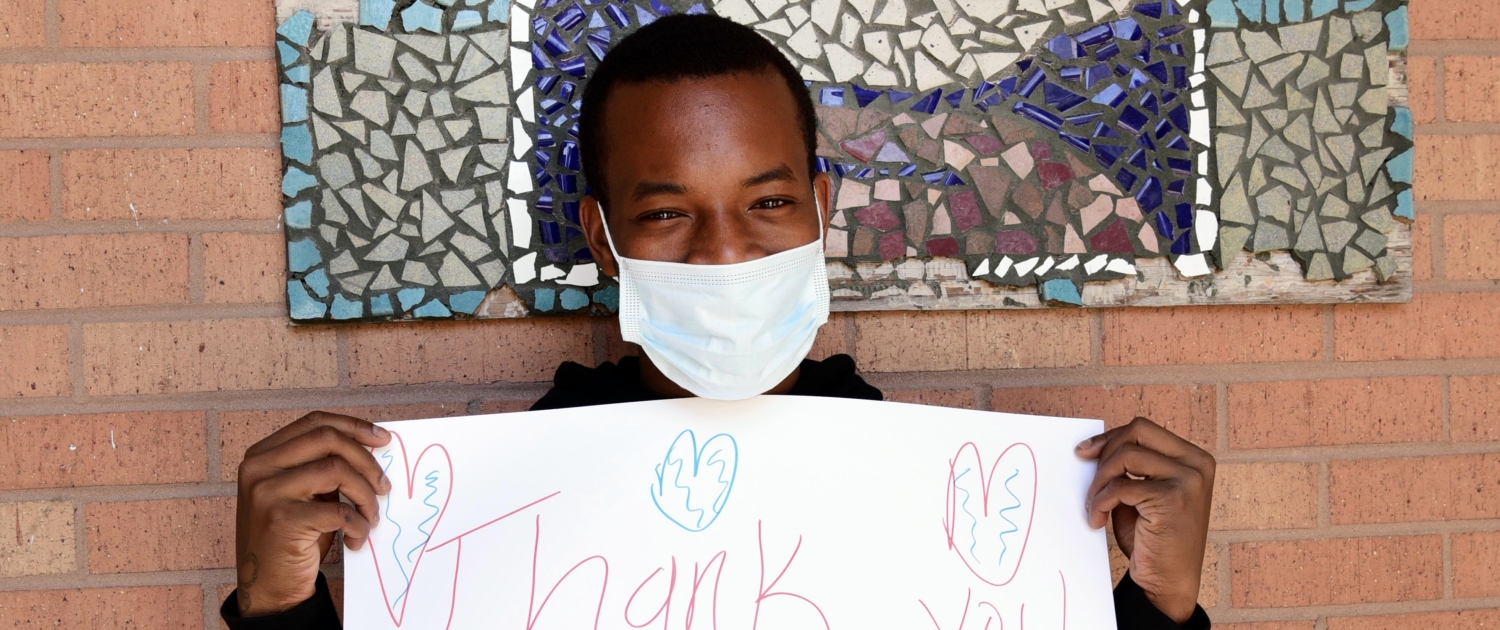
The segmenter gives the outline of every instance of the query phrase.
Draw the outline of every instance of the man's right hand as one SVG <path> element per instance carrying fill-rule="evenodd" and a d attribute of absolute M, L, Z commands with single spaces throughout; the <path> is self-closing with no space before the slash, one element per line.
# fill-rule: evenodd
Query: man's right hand
<path fill-rule="evenodd" d="M 362 419 L 314 411 L 247 449 L 238 477 L 237 540 L 238 605 L 241 616 L 250 617 L 285 611 L 313 597 L 320 563 L 333 543 L 334 532 L 343 531 L 345 543 L 353 550 L 362 546 L 378 518 L 377 496 L 389 492 L 391 483 L 369 450 L 389 443 L 390 433 Z M 354 504 L 339 502 L 339 493 Z"/>

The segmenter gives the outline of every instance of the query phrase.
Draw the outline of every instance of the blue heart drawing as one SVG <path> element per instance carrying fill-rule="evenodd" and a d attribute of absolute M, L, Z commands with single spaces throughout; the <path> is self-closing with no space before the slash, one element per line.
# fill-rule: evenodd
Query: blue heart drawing
<path fill-rule="evenodd" d="M 658 510 L 674 523 L 688 531 L 699 532 L 711 526 L 722 512 L 729 498 L 737 474 L 738 448 L 735 439 L 727 434 L 715 435 L 699 446 L 692 430 L 685 430 L 674 439 L 662 463 L 655 467 L 655 482 L 652 488 L 652 499 Z"/>

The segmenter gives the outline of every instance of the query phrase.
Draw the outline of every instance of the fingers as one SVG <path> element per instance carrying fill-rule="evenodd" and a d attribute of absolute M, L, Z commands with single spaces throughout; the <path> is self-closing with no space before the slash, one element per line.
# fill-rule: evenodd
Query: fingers
<path fill-rule="evenodd" d="M 1142 478 L 1156 480 L 1192 478 L 1196 476 L 1196 470 L 1157 451 L 1135 444 L 1126 444 L 1113 452 L 1109 457 L 1100 460 L 1096 474 L 1088 493 L 1091 497 L 1097 494 L 1106 485 L 1116 479 L 1138 479 Z"/>
<path fill-rule="evenodd" d="M 1077 447 L 1077 454 L 1086 459 L 1106 459 L 1116 450 L 1128 444 L 1140 445 L 1198 468 L 1212 467 L 1211 458 L 1207 452 L 1148 419 L 1137 417 L 1131 422 L 1089 439 Z"/>
<path fill-rule="evenodd" d="M 299 436 L 325 426 L 337 430 L 359 443 L 369 447 L 383 446 L 389 442 L 390 436 L 388 431 L 367 421 L 349 416 L 318 411 L 306 415 L 271 435 L 247 450 L 247 457 L 273 449 Z"/>
<path fill-rule="evenodd" d="M 318 495 L 337 491 L 351 500 L 362 516 L 372 523 L 378 523 L 378 503 L 375 490 L 368 480 L 343 459 L 338 457 L 328 457 L 290 469 L 260 482 L 254 490 L 259 500 L 276 502 L 289 501 L 314 503 Z M 325 504 L 330 502 L 316 501 Z"/>
<path fill-rule="evenodd" d="M 1151 500 L 1166 496 L 1171 492 L 1173 482 L 1154 480 L 1139 480 L 1122 477 L 1117 477 L 1110 480 L 1095 494 L 1091 494 L 1086 506 L 1089 525 L 1094 528 L 1102 527 L 1108 522 L 1111 512 L 1120 505 L 1138 506 Z"/>
<path fill-rule="evenodd" d="M 319 533 L 343 532 L 345 543 L 352 549 L 359 549 L 368 537 L 373 526 L 371 521 L 367 519 L 350 504 L 339 502 L 295 502 L 279 505 L 274 511 L 273 518 L 297 524 L 311 529 Z"/>
<path fill-rule="evenodd" d="M 331 426 L 323 425 L 293 438 L 278 446 L 262 453 L 241 465 L 249 470 L 249 478 L 257 478 L 268 472 L 286 470 L 329 457 L 341 458 L 364 478 L 381 495 L 390 491 L 390 482 L 370 450 L 341 431 Z"/>

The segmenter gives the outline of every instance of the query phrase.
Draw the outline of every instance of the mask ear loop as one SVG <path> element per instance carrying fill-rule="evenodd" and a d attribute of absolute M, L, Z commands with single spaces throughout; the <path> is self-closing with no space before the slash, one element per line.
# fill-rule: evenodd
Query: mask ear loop
<path fill-rule="evenodd" d="M 606 216 L 605 208 L 602 203 L 598 203 L 601 224 L 606 235 L 606 241 L 611 253 L 616 260 L 617 272 L 622 265 L 623 257 L 621 257 L 612 239 Z"/>

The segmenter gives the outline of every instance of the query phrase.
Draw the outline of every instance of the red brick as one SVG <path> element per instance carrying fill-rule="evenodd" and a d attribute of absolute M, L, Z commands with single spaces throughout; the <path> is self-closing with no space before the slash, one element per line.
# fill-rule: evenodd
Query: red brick
<path fill-rule="evenodd" d="M 191 570 L 233 567 L 235 551 L 235 497 L 205 497 L 200 498 L 89 504 L 86 508 L 86 524 L 89 568 L 92 573 L 130 573 Z"/>
<path fill-rule="evenodd" d="M 1425 135 L 1416 144 L 1415 163 L 1420 166 L 1415 170 L 1413 193 L 1418 200 L 1489 200 L 1500 199 L 1500 148 L 1500 136 L 1490 135 L 1450 136 Z"/>
<path fill-rule="evenodd" d="M 569 317 L 520 320 L 364 325 L 349 328 L 349 366 L 352 385 L 359 386 L 442 382 L 451 383 L 526 382 L 550 381 L 558 365 L 565 360 L 592 364 L 592 333 L 589 318 Z"/>
<path fill-rule="evenodd" d="M 132 234 L 83 234 L 0 239 L 0 311 L 13 310 L 56 309 L 188 303 L 188 238 L 186 234 L 163 233 L 136 233 Z"/>
<path fill-rule="evenodd" d="M 182 483 L 206 481 L 205 418 L 203 412 L 142 412 L 65 416 L 40 416 L 0 418 L 0 450 L 13 455 L 0 460 L 0 489 L 9 489 Z"/>
<path fill-rule="evenodd" d="M 34 0 L 0 0 L 0 35 L 0 48 L 21 47 L 40 47 L 45 45 L 45 4 Z"/>
<path fill-rule="evenodd" d="M 46 151 L 0 151 L 0 190 L 8 191 L 0 197 L 0 222 L 35 221 L 45 221 L 51 217 L 49 155 Z M 0 19 L 0 33 L 4 33 L 4 21 Z M 0 0 L 1 5 L 8 0 Z"/>
<path fill-rule="evenodd" d="M 1493 246 L 1500 241 L 1500 215 L 1482 214 L 1444 216 L 1443 223 L 1445 255 L 1444 268 L 1445 278 L 1452 280 L 1491 280 L 1500 279 L 1500 260 L 1493 256 Z"/>
<path fill-rule="evenodd" d="M 1431 250 L 1431 215 L 1419 212 L 1411 226 L 1412 250 L 1412 269 L 1413 279 L 1419 281 L 1432 279 L 1433 269 Z"/>
<path fill-rule="evenodd" d="M 1342 379 L 1303 381 L 1234 383 L 1229 386 L 1230 444 L 1232 448 L 1242 449 L 1427 441 L 1442 439 L 1441 396 L 1441 377 L 1401 377 L 1396 378 Z"/>
<path fill-rule="evenodd" d="M 214 64 L 210 76 L 209 113 L 211 130 L 218 133 L 276 133 L 280 128 L 278 87 L 275 61 L 271 60 L 225 62 Z"/>
<path fill-rule="evenodd" d="M 220 481 L 236 481 L 238 468 L 246 451 L 250 446 L 315 409 L 279 409 L 267 410 L 221 412 L 218 417 L 221 458 Z M 467 403 L 431 403 L 429 404 L 351 407 L 328 407 L 319 410 L 351 416 L 377 422 L 459 416 L 467 414 Z"/>
<path fill-rule="evenodd" d="M 1474 533 L 1453 534 L 1451 538 L 1451 550 L 1453 566 L 1453 595 L 1460 598 L 1500 596 L 1500 575 L 1494 568 L 1500 565 L 1500 532 L 1478 532 Z M 1494 627 L 1500 627 L 1500 618 L 1496 618 Z"/>
<path fill-rule="evenodd" d="M 25 630 L 47 628 L 129 628 L 133 629 L 200 628 L 203 622 L 203 595 L 199 585 L 177 585 L 173 586 L 101 588 L 86 589 L 0 591 L 0 626 L 8 630 Z"/>
<path fill-rule="evenodd" d="M 851 314 L 843 313 L 833 313 L 820 331 L 807 358 L 815 360 L 822 360 L 834 355 L 851 353 L 852 349 L 848 347 L 845 332 L 848 326 L 853 326 Z M 613 329 L 617 338 L 619 326 L 613 321 L 609 321 L 606 326 Z M 631 346 L 633 355 L 635 346 Z"/>
<path fill-rule="evenodd" d="M 71 390 L 68 368 L 68 331 L 66 326 L 0 326 L 0 397 L 7 398 L 45 397 L 67 395 Z"/>
<path fill-rule="evenodd" d="M 1261 608 L 1434 600 L 1442 597 L 1442 542 L 1440 536 L 1385 537 L 1231 543 L 1231 604 L 1237 608 Z"/>
<path fill-rule="evenodd" d="M 496 401 L 485 401 L 480 404 L 479 413 L 484 414 L 496 414 L 522 412 L 527 411 L 535 404 L 536 400 L 500 400 Z"/>
<path fill-rule="evenodd" d="M 1436 122 L 1436 100 L 1435 61 L 1434 57 L 1412 56 L 1408 58 L 1407 80 L 1409 89 L 1408 107 L 1412 112 L 1416 124 L 1424 124 Z"/>
<path fill-rule="evenodd" d="M 891 372 L 961 370 L 967 368 L 967 318 L 964 312 L 927 312 L 893 311 L 889 312 L 861 312 L 853 315 L 856 332 L 856 355 L 860 369 L 866 372 Z"/>
<path fill-rule="evenodd" d="M 1494 105 L 1500 98 L 1500 57 L 1460 56 L 1449 56 L 1444 59 L 1444 78 L 1445 92 L 1444 96 L 1445 120 L 1453 122 L 1500 122 L 1500 113 Z"/>
<path fill-rule="evenodd" d="M 1500 375 L 1481 375 L 1477 376 L 1457 376 L 1449 378 L 1450 400 L 1449 418 L 1451 437 L 1456 441 L 1500 441 Z"/>
<path fill-rule="evenodd" d="M 0 521 L 9 530 L 14 522 L 14 536 L 0 536 L 0 577 L 14 577 L 32 575 L 57 574 L 71 572 L 76 564 L 76 548 L 73 504 L 69 502 L 27 502 L 23 503 L 0 503 Z"/>
<path fill-rule="evenodd" d="M 1129 385 L 1125 386 L 1089 386 L 1042 388 L 994 388 L 990 408 L 995 411 L 1047 416 L 1103 419 L 1110 428 L 1121 426 L 1136 417 L 1146 417 L 1205 449 L 1214 449 L 1217 434 L 1216 389 L 1210 385 Z"/>
<path fill-rule="evenodd" d="M 1376 305 L 1342 305 L 1335 307 L 1335 357 L 1341 361 L 1368 361 L 1475 358 L 1500 356 L 1500 336 L 1493 333 L 1500 321 L 1500 293 L 1417 293 L 1410 304 Z"/>
<path fill-rule="evenodd" d="M 1192 307 L 1111 309 L 1104 312 L 1103 341 L 1105 365 L 1122 366 L 1308 361 L 1323 360 L 1323 326 L 1320 306 L 1219 306 L 1212 308 Z"/>
<path fill-rule="evenodd" d="M 1308 620 L 1306 621 L 1284 621 L 1243 623 L 1223 624 L 1215 623 L 1213 627 L 1220 630 L 1314 630 L 1316 622 Z"/>
<path fill-rule="evenodd" d="M 284 303 L 286 292 L 286 240 L 282 233 L 257 234 L 253 233 L 204 233 L 203 240 L 205 250 L 204 265 L 205 301 L 212 303 Z"/>
<path fill-rule="evenodd" d="M 1091 361 L 1091 334 L 1088 313 L 1078 309 L 1026 310 L 981 310 L 967 312 L 968 369 L 1056 368 L 1085 366 Z"/>
<path fill-rule="evenodd" d="M 202 148 L 194 149 L 141 149 L 68 151 L 64 155 L 64 216 L 71 220 L 120 220 L 142 222 L 185 220 L 277 219 L 281 214 L 280 155 L 276 150 L 241 148 Z"/>
<path fill-rule="evenodd" d="M 58 0 L 62 45 L 72 47 L 206 47 L 227 46 L 270 47 L 274 40 L 275 17 L 273 4 L 264 2 L 225 2 L 213 0 L 134 0 L 128 3 L 113 2 L 108 0 Z"/>
<path fill-rule="evenodd" d="M 291 327 L 282 319 L 240 319 L 92 324 L 84 327 L 86 385 L 90 395 L 152 394 L 180 392 L 333 387 L 338 384 L 335 334 L 331 329 L 319 327 Z"/>
<path fill-rule="evenodd" d="M 889 391 L 884 392 L 884 400 L 894 402 L 967 409 L 976 409 L 976 395 L 974 391 L 969 389 L 961 390 L 911 390 Z"/>
<path fill-rule="evenodd" d="M 1330 504 L 1333 524 L 1348 524 L 1500 518 L 1500 496 L 1492 490 L 1500 485 L 1500 454 L 1485 454 L 1362 460 L 1337 460 L 1330 462 Z"/>
<path fill-rule="evenodd" d="M 88 63 L 0 64 L 0 137 L 57 137 L 189 135 L 194 128 L 192 65 L 184 62 L 154 63 Z M 134 4 L 120 4 L 122 8 L 133 9 Z"/>
<path fill-rule="evenodd" d="M 1452 2 L 1441 0 L 1417 0 L 1410 3 L 1410 31 L 1413 39 L 1430 40 L 1500 39 L 1500 3 L 1495 0 L 1478 0 L 1471 2 Z"/>
<path fill-rule="evenodd" d="M 1220 463 L 1216 470 L 1211 528 L 1218 530 L 1309 528 L 1317 526 L 1317 464 L 1296 462 L 1271 462 L 1267 463 Z"/>
<path fill-rule="evenodd" d="M 1438 627 L 1444 630 L 1493 630 L 1500 626 L 1500 609 L 1480 609 L 1476 610 L 1447 611 L 1359 617 L 1332 617 L 1328 619 L 1328 630 L 1431 630 Z"/>

